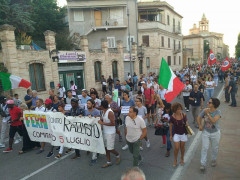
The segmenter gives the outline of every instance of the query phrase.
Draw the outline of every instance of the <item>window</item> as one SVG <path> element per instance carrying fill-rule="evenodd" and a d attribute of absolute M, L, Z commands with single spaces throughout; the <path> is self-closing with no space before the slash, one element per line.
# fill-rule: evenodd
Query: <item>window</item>
<path fill-rule="evenodd" d="M 179 41 L 179 45 L 178 49 L 181 50 L 181 41 Z"/>
<path fill-rule="evenodd" d="M 107 37 L 108 44 L 108 48 L 115 48 L 116 47 L 115 38 L 116 37 Z"/>
<path fill-rule="evenodd" d="M 142 35 L 142 40 L 143 44 L 145 44 L 148 48 L 149 46 L 149 36 L 147 35 L 143 36 Z"/>
<path fill-rule="evenodd" d="M 134 36 L 130 36 L 131 42 L 130 40 L 130 44 L 131 46 L 134 41 L 135 43 L 135 37 Z M 129 35 L 127 38 L 127 50 L 129 51 L 130 50 L 129 47 Z"/>
<path fill-rule="evenodd" d="M 43 68 L 43 64 L 38 63 L 34 63 L 29 65 L 29 69 L 30 81 L 32 85 L 31 84 L 31 89 L 34 90 L 38 91 L 42 91 L 46 90 L 45 85 L 45 81 Z"/>
<path fill-rule="evenodd" d="M 171 63 L 171 56 L 168 56 L 167 60 L 168 58 L 168 64 L 170 67 Z"/>
<path fill-rule="evenodd" d="M 161 36 L 162 47 L 164 47 L 164 36 Z"/>
<path fill-rule="evenodd" d="M 148 57 L 146 57 L 146 65 L 149 69 L 150 65 L 150 58 Z"/>
<path fill-rule="evenodd" d="M 179 56 L 179 65 L 181 65 L 181 56 Z"/>
<path fill-rule="evenodd" d="M 189 45 L 191 46 L 193 42 L 191 41 L 193 40 L 189 40 Z"/>
<path fill-rule="evenodd" d="M 167 17 L 167 25 L 170 25 L 170 18 L 168 14 Z"/>
<path fill-rule="evenodd" d="M 74 10 L 74 21 L 84 21 L 83 11 L 81 10 Z"/>
<path fill-rule="evenodd" d="M 178 21 L 178 29 L 179 33 L 181 29 L 180 25 L 180 21 Z"/>
<path fill-rule="evenodd" d="M 95 81 L 101 81 L 101 74 L 102 76 L 101 69 L 101 62 L 100 61 L 96 61 L 94 64 L 95 76 Z"/>
<path fill-rule="evenodd" d="M 173 17 L 173 32 L 175 32 L 175 19 Z"/>
<path fill-rule="evenodd" d="M 143 60 L 139 60 L 139 73 L 142 74 L 143 74 Z"/>
<path fill-rule="evenodd" d="M 168 48 L 170 48 L 170 38 L 168 38 Z"/>
<path fill-rule="evenodd" d="M 123 8 L 110 8 L 110 25 L 116 25 L 114 26 L 119 25 L 123 25 Z"/>
<path fill-rule="evenodd" d="M 176 49 L 175 44 L 176 46 L 176 40 L 174 40 L 174 51 Z"/>
<path fill-rule="evenodd" d="M 176 65 L 176 56 L 174 56 L 174 65 Z"/>
<path fill-rule="evenodd" d="M 118 70 L 117 65 L 118 67 L 117 62 L 118 61 L 113 61 L 112 64 L 112 68 L 113 78 L 118 78 Z"/>

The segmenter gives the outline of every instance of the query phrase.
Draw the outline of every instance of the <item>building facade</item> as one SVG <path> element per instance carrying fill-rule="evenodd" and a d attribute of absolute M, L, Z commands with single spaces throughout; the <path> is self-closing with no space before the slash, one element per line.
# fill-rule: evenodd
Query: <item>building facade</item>
<path fill-rule="evenodd" d="M 129 53 L 130 49 L 129 44 L 137 43 L 137 5 L 136 0 L 72 0 L 67 1 L 68 14 L 69 28 L 72 34 L 76 33 L 87 38 L 88 42 L 88 48 L 90 52 L 101 52 L 102 46 L 102 39 L 107 40 L 106 48 L 108 48 L 108 52 L 113 53 L 117 52 L 118 41 L 122 41 L 123 51 L 124 54 Z M 138 71 L 134 68 L 135 66 L 134 59 L 136 55 L 131 58 L 133 61 L 131 65 L 130 64 L 130 60 L 122 61 L 120 67 L 124 69 L 124 78 L 127 79 L 127 74 L 131 72 L 130 66 L 132 68 L 132 73 Z M 112 59 L 105 58 L 105 61 L 111 62 Z M 128 25 L 128 17 L 130 22 Z M 110 72 L 112 68 L 108 67 L 105 68 L 110 68 Z M 113 75 L 111 72 L 109 75 Z M 118 77 L 114 77 L 115 79 Z"/>
<path fill-rule="evenodd" d="M 139 64 L 143 66 L 139 69 L 143 69 L 143 72 L 153 72 L 158 73 L 162 58 L 166 60 L 173 70 L 177 70 L 182 68 L 182 35 L 181 31 L 182 23 L 182 16 L 175 11 L 174 8 L 167 3 L 162 1 L 154 1 L 150 2 L 138 2 L 138 33 L 139 45 L 141 50 L 138 52 L 144 51 L 138 56 L 140 59 Z"/>
<path fill-rule="evenodd" d="M 198 63 L 206 63 L 211 49 L 215 55 L 218 60 L 222 60 L 226 58 L 228 56 L 228 52 L 227 47 L 224 43 L 223 40 L 223 34 L 209 31 L 209 21 L 206 17 L 204 13 L 200 22 L 199 20 L 199 27 L 195 24 L 192 26 L 194 27 L 189 30 L 189 35 L 183 37 L 183 52 L 185 53 L 187 49 L 192 49 L 193 53 L 193 56 L 191 60 L 191 64 Z M 188 59 L 184 59 L 184 63 L 186 64 L 188 63 Z M 185 54 L 184 57 L 186 57 Z"/>
<path fill-rule="evenodd" d="M 58 67 L 57 62 L 53 62 L 49 55 L 49 50 L 56 49 L 55 39 L 52 39 L 52 36 L 55 36 L 55 33 L 51 31 L 47 31 L 44 33 L 46 46 L 47 50 L 38 50 L 40 51 L 32 50 L 21 50 L 16 48 L 16 43 L 14 31 L 15 27 L 7 24 L 0 26 L 0 37 L 2 49 L 0 52 L 0 63 L 3 63 L 8 70 L 8 72 L 12 74 L 20 77 L 27 80 L 27 81 L 31 82 L 31 90 L 38 90 L 38 97 L 45 99 L 49 96 L 48 93 L 50 88 L 54 89 L 59 81 L 58 71 Z M 26 89 L 22 88 L 17 88 L 12 91 L 13 94 L 17 93 L 22 100 L 26 94 Z M 11 93 L 7 92 L 9 94 Z"/>

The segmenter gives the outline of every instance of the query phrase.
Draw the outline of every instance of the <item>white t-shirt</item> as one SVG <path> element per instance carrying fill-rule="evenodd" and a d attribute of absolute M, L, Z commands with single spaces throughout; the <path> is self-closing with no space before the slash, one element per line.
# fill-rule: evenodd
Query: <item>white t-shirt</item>
<path fill-rule="evenodd" d="M 165 100 L 164 94 L 165 96 L 166 93 L 166 89 L 161 90 L 160 88 L 158 91 L 159 97 L 160 95 L 161 100 Z"/>
<path fill-rule="evenodd" d="M 131 143 L 136 142 L 141 137 L 142 133 L 142 129 L 146 128 L 146 126 L 144 120 L 139 116 L 137 116 L 133 121 L 128 115 L 126 118 L 126 125 L 127 131 L 126 140 Z"/>
<path fill-rule="evenodd" d="M 71 86 L 72 94 L 74 97 L 76 94 L 77 86 L 75 84 Z"/>
<path fill-rule="evenodd" d="M 103 125 L 103 133 L 106 134 L 115 134 L 116 133 L 116 129 L 115 126 L 109 126 Z M 109 112 L 114 112 L 109 108 L 102 117 L 103 117 L 103 122 L 106 123 L 110 123 L 111 122 L 109 118 L 108 117 Z"/>
<path fill-rule="evenodd" d="M 206 89 L 213 89 L 215 88 L 210 86 L 213 86 L 214 82 L 215 81 L 206 81 Z"/>
<path fill-rule="evenodd" d="M 43 105 L 41 107 L 37 107 L 36 106 L 35 111 L 37 111 L 45 112 L 45 107 Z"/>
<path fill-rule="evenodd" d="M 191 78 L 193 82 L 196 82 L 197 78 L 197 76 L 196 75 L 192 75 Z"/>
<path fill-rule="evenodd" d="M 60 98 L 64 98 L 62 97 L 66 98 L 66 95 L 63 93 L 65 93 L 65 89 L 66 88 L 62 87 L 58 89 L 59 95 Z"/>
<path fill-rule="evenodd" d="M 95 103 L 95 107 L 100 107 L 101 105 L 101 100 L 96 98 L 94 101 Z"/>
<path fill-rule="evenodd" d="M 187 84 L 183 90 L 190 90 L 191 89 L 192 91 L 192 85 L 188 84 L 188 86 Z M 190 92 L 183 92 L 183 96 L 190 96 Z"/>

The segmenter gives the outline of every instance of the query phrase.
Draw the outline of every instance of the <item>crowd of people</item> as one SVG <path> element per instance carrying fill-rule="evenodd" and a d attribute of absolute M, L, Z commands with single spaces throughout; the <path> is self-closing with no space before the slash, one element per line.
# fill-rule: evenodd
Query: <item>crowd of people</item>
<path fill-rule="evenodd" d="M 31 110 L 45 112 L 60 112 L 68 116 L 79 116 L 100 117 L 99 123 L 102 127 L 104 143 L 106 150 L 106 163 L 102 165 L 102 168 L 106 168 L 114 164 L 111 159 L 111 153 L 115 155 L 115 164 L 120 164 L 121 160 L 120 152 L 115 149 L 115 142 L 117 138 L 119 142 L 124 142 L 122 150 L 129 150 L 133 157 L 133 166 L 139 166 L 143 161 L 141 154 L 143 150 L 143 142 L 145 142 L 147 148 L 150 148 L 150 141 L 147 130 L 155 127 L 162 137 L 162 142 L 161 147 L 166 149 L 166 157 L 170 156 L 172 147 L 174 147 L 174 158 L 173 167 L 176 167 L 178 163 L 178 153 L 181 152 L 180 165 L 184 165 L 185 144 L 188 140 L 186 125 L 193 123 L 196 128 L 203 132 L 202 137 L 201 168 L 203 171 L 206 166 L 208 148 L 210 143 L 212 143 L 212 166 L 216 166 L 216 162 L 220 137 L 220 129 L 219 120 L 222 116 L 219 109 L 220 101 L 214 95 L 215 88 L 221 83 L 225 83 L 224 87 L 225 91 L 225 102 L 230 104 L 231 107 L 237 107 L 236 98 L 240 73 L 240 68 L 237 63 L 231 67 L 228 71 L 224 72 L 221 70 L 220 66 L 214 65 L 210 67 L 206 65 L 199 66 L 199 65 L 186 66 L 181 70 L 175 72 L 178 77 L 185 85 L 185 87 L 172 104 L 167 102 L 164 96 L 167 91 L 163 86 L 158 84 L 158 76 L 154 73 L 149 73 L 147 76 L 143 75 L 139 77 L 134 73 L 133 77 L 129 74 L 127 80 L 121 83 L 119 80 L 114 81 L 110 75 L 107 80 L 102 75 L 102 88 L 101 92 L 92 87 L 90 90 L 82 89 L 80 95 L 77 86 L 71 80 L 71 89 L 66 90 L 61 83 L 56 90 L 52 89 L 49 90 L 49 98 L 45 99 L 38 98 L 38 92 L 34 90 L 28 89 L 24 100 L 20 100 L 17 93 L 12 97 L 8 94 L 0 98 L 1 103 L 0 110 L 2 121 L 0 148 L 5 148 L 5 141 L 6 134 L 9 127 L 9 140 L 8 147 L 3 152 L 7 153 L 12 152 L 13 148 L 14 140 L 19 142 L 22 136 L 23 146 L 19 154 L 25 153 L 33 149 L 37 149 L 37 154 L 45 152 L 45 142 L 33 142 L 29 137 L 25 126 L 23 122 L 23 110 Z M 93 166 L 96 162 L 99 154 L 93 152 L 89 166 Z M 59 153 L 54 157 L 58 159 L 62 157 L 64 149 L 62 146 L 57 148 Z M 118 102 L 113 101 L 114 89 L 118 89 Z M 80 150 L 75 148 L 75 154 L 72 159 L 80 158 Z M 54 156 L 53 149 L 53 145 L 47 154 L 47 158 Z M 129 107 L 128 113 L 120 111 L 125 107 Z M 179 97 L 183 96 L 184 103 L 180 103 Z M 190 111 L 194 119 L 188 119 Z M 204 110 L 204 101 L 207 101 L 207 106 Z M 66 154 L 72 151 L 72 149 L 66 149 Z M 123 132 L 119 129 L 123 126 Z"/>

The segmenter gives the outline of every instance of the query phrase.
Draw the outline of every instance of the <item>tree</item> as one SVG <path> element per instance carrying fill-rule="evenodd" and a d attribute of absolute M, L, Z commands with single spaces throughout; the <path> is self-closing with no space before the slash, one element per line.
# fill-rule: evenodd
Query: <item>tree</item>
<path fill-rule="evenodd" d="M 235 54 L 236 58 L 239 58 L 240 56 L 240 32 L 238 35 L 238 41 L 236 46 L 235 47 Z"/>
<path fill-rule="evenodd" d="M 4 72 L 7 73 L 8 71 L 8 70 L 4 65 L 3 63 L 0 63 L 0 72 Z M 2 94 L 3 90 L 2 83 L 1 82 L 1 78 L 0 81 L 0 96 Z"/>
<path fill-rule="evenodd" d="M 43 32 L 47 30 L 49 30 L 53 31 L 57 33 L 63 30 L 67 27 L 67 25 L 64 21 L 65 16 L 66 12 L 66 8 L 62 8 L 58 7 L 56 1 L 54 0 L 40 0 L 42 1 L 37 0 L 33 0 L 32 3 L 32 8 L 33 6 L 32 13 L 32 20 L 37 23 L 34 24 L 35 31 L 31 34 L 33 40 L 44 40 Z"/>
<path fill-rule="evenodd" d="M 31 16 L 31 12 L 30 14 L 31 7 L 28 3 L 30 2 L 26 0 L 18 0 L 20 1 L 14 0 L 1 0 L 0 3 L 0 25 L 7 24 L 14 25 L 12 26 L 16 27 L 17 32 L 30 32 L 34 31 L 34 21 L 32 21 Z"/>
<path fill-rule="evenodd" d="M 62 31 L 57 33 L 56 36 L 56 48 L 59 50 L 73 50 L 77 48 L 78 48 L 75 44 L 75 42 L 72 35 L 71 37 L 69 31 L 70 30 L 64 30 Z"/>

